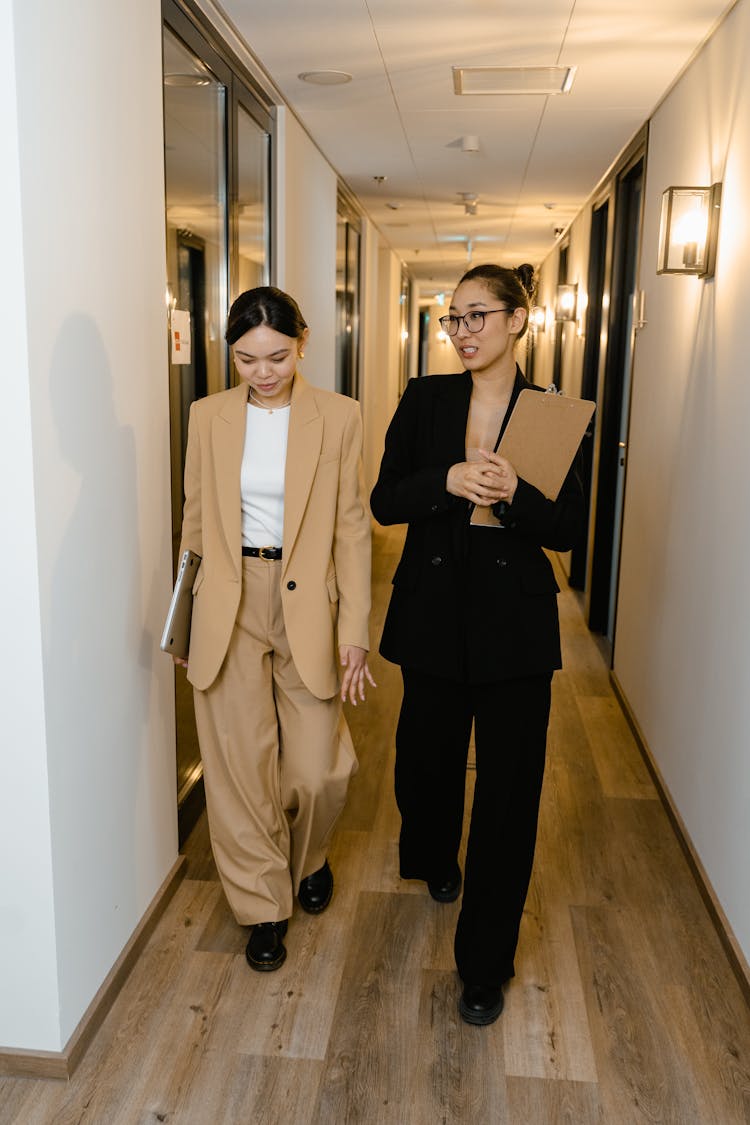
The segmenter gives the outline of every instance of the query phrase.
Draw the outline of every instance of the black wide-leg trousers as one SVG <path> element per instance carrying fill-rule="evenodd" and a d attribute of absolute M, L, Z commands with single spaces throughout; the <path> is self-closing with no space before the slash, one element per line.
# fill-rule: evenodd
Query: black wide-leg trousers
<path fill-rule="evenodd" d="M 514 975 L 514 959 L 521 918 L 531 874 L 544 769 L 551 690 L 551 673 L 481 684 L 452 681 L 403 667 L 404 694 L 396 738 L 395 792 L 402 819 L 400 839 L 400 870 L 403 878 L 440 879 L 455 870 L 462 832 L 466 767 L 472 720 L 475 725 L 476 779 L 465 865 L 463 899 L 455 937 L 455 958 L 462 981 L 496 987 Z"/>

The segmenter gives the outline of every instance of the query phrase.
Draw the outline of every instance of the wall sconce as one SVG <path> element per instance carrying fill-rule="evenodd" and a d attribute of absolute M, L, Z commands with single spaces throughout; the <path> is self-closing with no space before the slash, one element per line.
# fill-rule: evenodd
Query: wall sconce
<path fill-rule="evenodd" d="M 545 306 L 537 306 L 531 307 L 529 315 L 529 324 L 532 331 L 537 332 L 544 332 L 546 328 L 547 311 Z"/>
<path fill-rule="evenodd" d="M 657 273 L 693 274 L 703 278 L 714 277 L 722 186 L 720 182 L 708 187 L 670 187 L 663 193 L 661 213 L 659 251 Z"/>
<path fill-rule="evenodd" d="M 555 315 L 555 321 L 575 321 L 577 318 L 577 284 L 558 284 L 556 292 Z"/>

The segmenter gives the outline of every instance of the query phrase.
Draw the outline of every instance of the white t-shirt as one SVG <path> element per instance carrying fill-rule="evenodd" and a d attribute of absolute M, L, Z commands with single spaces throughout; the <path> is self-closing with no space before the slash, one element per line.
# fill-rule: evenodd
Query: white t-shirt
<path fill-rule="evenodd" d="M 289 406 L 268 410 L 247 404 L 246 413 L 246 430 L 241 469 L 241 505 L 242 545 L 253 547 L 278 547 L 282 546 L 284 507 L 284 480 L 290 410 Z"/>

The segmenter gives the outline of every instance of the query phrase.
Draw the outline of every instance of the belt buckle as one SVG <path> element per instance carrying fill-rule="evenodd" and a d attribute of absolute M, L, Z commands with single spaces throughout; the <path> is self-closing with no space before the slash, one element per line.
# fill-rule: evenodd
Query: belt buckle
<path fill-rule="evenodd" d="M 259 550 L 259 557 L 269 561 L 273 561 L 275 550 L 275 548 L 271 547 L 260 547 Z"/>

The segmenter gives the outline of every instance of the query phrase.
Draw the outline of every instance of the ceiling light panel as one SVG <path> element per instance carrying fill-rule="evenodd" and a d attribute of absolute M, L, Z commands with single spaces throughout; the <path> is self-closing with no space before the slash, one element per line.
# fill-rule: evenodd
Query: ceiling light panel
<path fill-rule="evenodd" d="M 553 66 L 535 67 L 471 66 L 452 66 L 454 93 L 458 95 L 556 95 L 568 93 L 572 86 L 576 70 L 574 66 L 562 67 Z"/>

